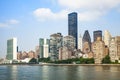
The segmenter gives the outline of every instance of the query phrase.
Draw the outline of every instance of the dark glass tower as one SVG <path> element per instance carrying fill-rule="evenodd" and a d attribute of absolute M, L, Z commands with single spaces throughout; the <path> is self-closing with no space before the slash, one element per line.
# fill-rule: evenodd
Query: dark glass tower
<path fill-rule="evenodd" d="M 102 31 L 100 30 L 98 30 L 93 32 L 94 41 L 96 41 L 97 37 L 101 37 L 102 40 Z"/>
<path fill-rule="evenodd" d="M 77 50 L 78 41 L 77 32 L 78 34 L 77 29 L 77 13 L 75 12 L 68 14 L 68 35 L 70 35 L 74 37 L 75 39 L 75 47 Z"/>
<path fill-rule="evenodd" d="M 86 30 L 83 36 L 83 42 L 87 42 L 91 43 L 91 38 L 89 33 L 88 30 Z"/>
<path fill-rule="evenodd" d="M 91 38 L 88 30 L 86 30 L 83 36 L 82 43 L 83 41 L 83 48 L 87 46 L 85 45 L 84 45 L 87 41 L 88 45 L 89 51 L 91 51 Z M 88 49 L 87 48 L 87 50 L 88 50 Z"/>

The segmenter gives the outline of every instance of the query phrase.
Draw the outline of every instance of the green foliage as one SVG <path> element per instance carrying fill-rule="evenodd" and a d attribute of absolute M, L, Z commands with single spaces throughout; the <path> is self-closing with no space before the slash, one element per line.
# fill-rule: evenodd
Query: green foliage
<path fill-rule="evenodd" d="M 115 60 L 115 64 L 118 64 L 118 60 Z"/>
<path fill-rule="evenodd" d="M 91 59 L 87 58 L 81 58 L 83 57 L 79 58 L 74 58 L 65 60 L 51 61 L 50 60 L 49 56 L 48 58 L 39 58 L 38 61 L 39 62 L 54 63 L 57 64 L 70 64 L 74 63 L 79 64 L 93 64 L 94 62 L 94 58 L 89 58 Z"/>
<path fill-rule="evenodd" d="M 29 63 L 33 63 L 33 64 L 37 63 L 37 59 L 33 58 L 29 61 Z"/>
<path fill-rule="evenodd" d="M 49 57 L 47 58 L 39 58 L 38 61 L 41 62 L 50 62 L 50 58 Z"/>
<path fill-rule="evenodd" d="M 104 64 L 108 64 L 112 62 L 111 61 L 109 55 L 106 55 L 105 58 L 102 59 L 102 63 Z"/>
<path fill-rule="evenodd" d="M 62 60 L 56 61 L 53 63 L 60 64 L 69 64 L 73 63 L 80 64 L 93 64 L 94 63 L 94 59 L 92 58 L 88 59 L 90 58 L 71 58 L 73 59 Z"/>
<path fill-rule="evenodd" d="M 83 64 L 90 64 L 94 63 L 94 58 L 80 58 L 80 63 Z"/>

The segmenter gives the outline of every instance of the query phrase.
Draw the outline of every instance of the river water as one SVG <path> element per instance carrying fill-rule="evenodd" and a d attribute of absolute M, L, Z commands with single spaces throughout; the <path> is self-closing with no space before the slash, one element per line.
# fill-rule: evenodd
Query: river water
<path fill-rule="evenodd" d="M 33 65 L 35 66 L 27 65 L 3 65 L 1 66 L 0 67 L 0 80 L 120 80 L 120 66 L 43 66 Z"/>

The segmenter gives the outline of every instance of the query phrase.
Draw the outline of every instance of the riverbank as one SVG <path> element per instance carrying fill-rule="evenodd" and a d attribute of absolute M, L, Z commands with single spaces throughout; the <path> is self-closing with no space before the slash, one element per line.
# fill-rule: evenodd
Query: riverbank
<path fill-rule="evenodd" d="M 55 64 L 49 63 L 46 63 L 42 64 L 0 64 L 0 66 L 5 65 L 24 65 L 37 66 L 120 66 L 120 64 Z"/>

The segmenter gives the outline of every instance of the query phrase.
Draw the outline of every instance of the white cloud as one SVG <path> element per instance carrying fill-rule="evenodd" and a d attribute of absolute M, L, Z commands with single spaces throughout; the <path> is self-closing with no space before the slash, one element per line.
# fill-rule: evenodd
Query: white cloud
<path fill-rule="evenodd" d="M 120 6 L 117 11 L 120 13 Z"/>
<path fill-rule="evenodd" d="M 120 4 L 120 0 L 58 0 L 58 3 L 62 6 L 67 7 L 65 8 L 76 9 L 108 9 L 113 8 L 119 5 Z"/>
<path fill-rule="evenodd" d="M 92 21 L 97 19 L 101 16 L 105 14 L 105 12 L 95 11 L 86 11 L 78 14 L 78 19 L 81 21 Z"/>
<path fill-rule="evenodd" d="M 18 24 L 20 22 L 18 20 L 12 19 L 8 21 L 8 24 Z"/>
<path fill-rule="evenodd" d="M 107 14 L 110 10 L 118 7 L 120 3 L 120 0 L 59 0 L 57 1 L 58 5 L 58 6 L 62 7 L 62 10 L 58 12 L 54 13 L 56 12 L 52 12 L 52 10 L 48 8 L 40 8 L 36 9 L 33 13 L 36 18 L 40 21 L 53 20 L 67 19 L 67 14 L 71 12 L 76 11 L 78 14 L 79 20 L 82 21 L 91 21 L 96 20 L 103 16 Z"/>
<path fill-rule="evenodd" d="M 74 11 L 78 11 L 80 20 L 83 21 L 89 21 L 98 19 L 102 16 L 107 14 L 110 10 L 119 6 L 120 2 L 120 0 L 58 0 L 58 3 L 65 8 L 66 8 L 70 9 Z"/>
<path fill-rule="evenodd" d="M 13 19 L 9 19 L 11 20 L 8 20 L 4 22 L 0 23 L 0 27 L 7 27 L 11 25 L 18 24 L 19 22 L 20 21 Z"/>
<path fill-rule="evenodd" d="M 0 23 L 0 27 L 7 27 L 9 25 L 5 23 Z"/>
<path fill-rule="evenodd" d="M 64 14 L 68 14 L 68 11 L 64 10 L 60 12 L 56 13 L 52 12 L 49 8 L 40 8 L 36 9 L 33 13 L 34 15 L 39 21 L 52 20 L 64 19 L 68 17 Z"/>

